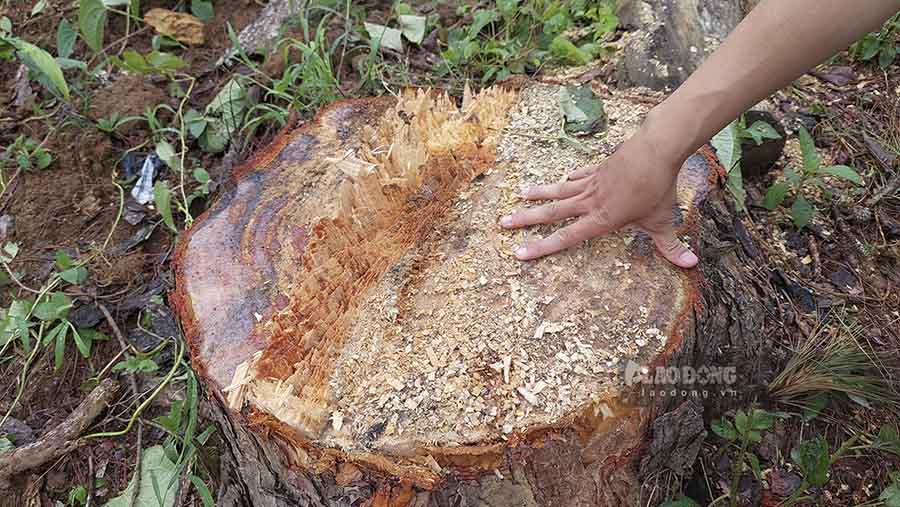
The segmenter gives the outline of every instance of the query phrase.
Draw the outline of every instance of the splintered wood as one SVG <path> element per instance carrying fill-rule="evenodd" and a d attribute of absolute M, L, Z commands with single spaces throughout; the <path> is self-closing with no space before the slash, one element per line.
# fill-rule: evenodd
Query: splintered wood
<path fill-rule="evenodd" d="M 585 139 L 580 147 L 553 139 L 561 124 L 557 86 L 532 84 L 521 90 L 490 88 L 476 95 L 467 93 L 460 107 L 438 92 L 410 91 L 397 98 L 340 106 L 324 114 L 315 125 L 288 136 L 244 170 L 236 190 L 197 224 L 179 258 L 179 310 L 192 341 L 195 362 L 205 366 L 207 378 L 221 386 L 234 410 L 251 407 L 280 421 L 308 442 L 350 453 L 376 453 L 439 468 L 429 453 L 414 459 L 420 450 L 497 443 L 535 427 L 563 425 L 590 406 L 600 419 L 612 416 L 626 361 L 648 366 L 662 353 L 689 305 L 688 278 L 656 255 L 650 239 L 627 231 L 597 239 L 558 255 L 528 263 L 517 262 L 510 252 L 530 234 L 547 235 L 554 226 L 543 226 L 527 231 L 504 231 L 497 224 L 499 217 L 524 204 L 515 196 L 522 185 L 558 181 L 572 170 L 604 159 L 637 128 L 650 106 L 614 94 L 605 98 L 610 127 L 604 135 Z M 694 201 L 689 187 L 679 184 L 683 204 Z"/>

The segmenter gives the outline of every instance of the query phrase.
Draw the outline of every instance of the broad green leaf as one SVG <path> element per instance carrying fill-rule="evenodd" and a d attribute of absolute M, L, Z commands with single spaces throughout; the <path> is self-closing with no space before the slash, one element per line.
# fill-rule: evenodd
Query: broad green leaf
<path fill-rule="evenodd" d="M 364 26 L 372 42 L 378 47 L 383 47 L 397 51 L 402 51 L 402 31 L 382 25 L 365 22 Z"/>
<path fill-rule="evenodd" d="M 802 179 L 802 175 L 796 171 L 791 166 L 787 166 L 784 170 L 784 174 L 786 179 L 792 186 L 796 188 L 801 183 Z"/>
<path fill-rule="evenodd" d="M 735 201 L 738 211 L 744 211 L 746 208 L 746 192 L 743 185 L 742 172 L 740 163 L 737 163 L 729 170 L 727 179 L 726 186 L 735 198 Z"/>
<path fill-rule="evenodd" d="M 203 503 L 204 507 L 214 507 L 215 503 L 209 489 L 203 481 L 197 476 L 192 474 L 189 478 L 191 482 L 197 490 L 197 493 Z"/>
<path fill-rule="evenodd" d="M 858 185 L 863 185 L 863 178 L 851 167 L 844 165 L 833 165 L 823 169 L 824 172 L 830 175 L 846 180 L 850 181 Z"/>
<path fill-rule="evenodd" d="M 503 18 L 508 21 L 512 19 L 516 14 L 518 10 L 519 0 L 497 0 L 496 4 Z"/>
<path fill-rule="evenodd" d="M 191 13 L 204 22 L 209 22 L 214 16 L 214 10 L 212 2 L 204 0 L 191 0 Z"/>
<path fill-rule="evenodd" d="M 735 427 L 740 435 L 745 435 L 751 430 L 750 419 L 746 412 L 742 410 L 737 410 L 735 414 L 734 419 Z"/>
<path fill-rule="evenodd" d="M 772 427 L 774 420 L 774 414 L 760 409 L 754 409 L 751 416 L 751 427 L 756 430 L 766 430 Z"/>
<path fill-rule="evenodd" d="M 62 270 L 68 269 L 73 266 L 74 263 L 70 256 L 63 250 L 58 250 L 55 255 L 55 262 L 57 269 Z"/>
<path fill-rule="evenodd" d="M 659 506 L 661 507 L 701 507 L 696 501 L 686 496 L 682 495 L 675 499 L 666 501 Z"/>
<path fill-rule="evenodd" d="M 782 136 L 768 123 L 762 120 L 758 120 L 746 129 L 747 134 L 752 137 L 757 145 L 761 144 L 763 139 L 778 139 Z"/>
<path fill-rule="evenodd" d="M 79 0 L 79 15 L 78 17 L 81 34 L 85 42 L 93 51 L 97 52 L 101 50 L 103 44 L 105 27 L 107 19 L 107 11 L 101 0 Z"/>
<path fill-rule="evenodd" d="M 68 497 L 70 505 L 84 505 L 87 500 L 87 489 L 83 486 L 79 485 L 71 490 Z"/>
<path fill-rule="evenodd" d="M 59 275 L 61 279 L 73 285 L 78 285 L 84 282 L 88 276 L 88 272 L 86 268 L 82 266 L 78 266 L 62 271 Z"/>
<path fill-rule="evenodd" d="M 879 64 L 880 68 L 885 69 L 891 65 L 894 61 L 898 53 L 898 49 L 896 45 L 892 44 L 888 44 L 882 48 L 879 54 Z"/>
<path fill-rule="evenodd" d="M 63 18 L 58 26 L 57 33 L 57 56 L 61 58 L 66 59 L 72 54 L 77 36 L 77 32 L 72 24 L 65 18 Z"/>
<path fill-rule="evenodd" d="M 54 58 L 44 50 L 38 47 L 20 39 L 15 39 L 11 41 L 17 52 L 17 54 L 21 60 L 29 69 L 34 74 L 36 79 L 46 88 L 52 92 L 61 96 L 66 99 L 69 99 L 69 89 L 60 67 Z"/>
<path fill-rule="evenodd" d="M 589 84 L 578 86 L 568 86 L 559 89 L 559 106 L 565 120 L 564 129 L 567 134 L 592 134 L 604 129 L 606 125 L 606 116 L 602 100 L 594 93 Z"/>
<path fill-rule="evenodd" d="M 191 136 L 196 139 L 202 135 L 207 126 L 208 120 L 200 113 L 194 109 L 190 109 L 184 113 L 183 121 Z"/>
<path fill-rule="evenodd" d="M 872 59 L 878 52 L 881 46 L 881 40 L 874 34 L 869 33 L 861 42 L 860 58 L 865 61 Z"/>
<path fill-rule="evenodd" d="M 63 293 L 59 292 L 51 293 L 47 299 L 37 303 L 34 308 L 33 312 L 34 316 L 40 320 L 51 322 L 58 319 L 64 318 L 73 304 L 71 298 Z"/>
<path fill-rule="evenodd" d="M 176 169 L 180 164 L 176 162 L 178 160 L 175 150 L 169 142 L 165 140 L 159 140 L 156 145 L 155 151 L 158 157 L 172 169 Z"/>
<path fill-rule="evenodd" d="M 810 223 L 814 213 L 814 207 L 802 196 L 798 196 L 795 200 L 791 208 L 791 215 L 795 225 L 799 228 L 802 228 L 806 226 Z"/>
<path fill-rule="evenodd" d="M 230 79 L 222 88 L 207 107 L 205 112 L 207 116 L 214 117 L 213 122 L 218 130 L 228 137 L 239 129 L 242 123 L 243 112 L 247 106 L 246 95 L 246 90 L 236 79 Z"/>
<path fill-rule="evenodd" d="M 569 39 L 562 35 L 558 35 L 550 42 L 549 50 L 552 55 L 565 63 L 573 65 L 586 65 L 592 61 L 592 55 L 588 52 L 583 50 L 572 43 Z"/>
<path fill-rule="evenodd" d="M 813 140 L 810 134 L 802 125 L 799 131 L 799 139 L 804 165 L 804 172 L 809 175 L 815 175 L 820 165 L 820 160 Z"/>
<path fill-rule="evenodd" d="M 205 169 L 199 167 L 195 168 L 192 174 L 193 178 L 199 183 L 204 184 L 210 182 L 210 177 L 208 173 Z"/>
<path fill-rule="evenodd" d="M 411 42 L 416 44 L 420 44 L 424 38 L 426 26 L 426 19 L 424 16 L 406 15 L 399 15 L 398 20 L 400 25 L 400 29 L 403 35 Z"/>
<path fill-rule="evenodd" d="M 731 422 L 724 418 L 712 422 L 711 427 L 712 431 L 719 436 L 726 439 L 726 440 L 733 441 L 738 438 L 738 434 Z"/>
<path fill-rule="evenodd" d="M 498 12 L 493 9 L 479 9 L 473 13 L 473 23 L 470 25 L 468 34 L 471 39 L 476 38 L 485 27 L 498 19 Z"/>
<path fill-rule="evenodd" d="M 145 58 L 147 63 L 153 71 L 159 72 L 165 74 L 170 74 L 186 66 L 187 64 L 182 58 L 176 55 L 169 53 L 157 51 L 153 51 L 148 53 Z"/>
<path fill-rule="evenodd" d="M 727 172 L 731 170 L 739 161 L 741 156 L 739 136 L 737 134 L 736 122 L 732 122 L 720 131 L 712 138 L 711 143 L 716 153 L 716 155 L 720 163 Z"/>
<path fill-rule="evenodd" d="M 176 464 L 166 456 L 162 446 L 156 445 L 143 450 L 140 483 L 135 507 L 174 507 L 175 497 L 177 492 L 178 482 L 175 478 L 178 470 Z M 134 488 L 134 482 L 133 477 L 127 488 L 118 496 L 106 503 L 106 507 L 128 507 L 131 503 L 132 492 Z"/>
<path fill-rule="evenodd" d="M 125 370 L 130 372 L 145 373 L 151 373 L 158 370 L 158 364 L 154 361 L 148 358 L 143 358 L 133 357 L 125 361 L 121 361 L 115 364 L 112 369 L 114 371 Z"/>
<path fill-rule="evenodd" d="M 821 437 L 816 437 L 815 439 L 802 442 L 799 447 L 792 450 L 791 455 L 792 460 L 798 465 L 803 473 L 803 479 L 813 486 L 823 486 L 827 481 L 827 475 L 830 464 L 830 457 L 827 442 Z"/>
<path fill-rule="evenodd" d="M 773 210 L 779 206 L 784 200 L 789 187 L 786 182 L 779 182 L 772 185 L 767 192 L 763 201 L 763 206 L 769 210 Z"/>
<path fill-rule="evenodd" d="M 32 8 L 30 15 L 34 16 L 43 12 L 46 7 L 46 0 L 38 0 Z"/>
<path fill-rule="evenodd" d="M 15 446 L 9 438 L 5 437 L 0 437 L 0 454 L 11 450 L 15 448 Z"/>
<path fill-rule="evenodd" d="M 157 181 L 154 187 L 154 202 L 157 209 L 163 218 L 163 221 L 172 232 L 177 233 L 178 231 L 175 225 L 172 213 L 171 204 L 171 192 L 166 181 Z"/>
<path fill-rule="evenodd" d="M 900 481 L 896 481 L 891 484 L 879 495 L 878 499 L 884 502 L 884 507 L 900 507 Z"/>
<path fill-rule="evenodd" d="M 3 251 L 4 254 L 1 259 L 5 262 L 11 262 L 17 255 L 19 251 L 19 247 L 17 243 L 13 242 L 7 242 L 4 244 Z"/>

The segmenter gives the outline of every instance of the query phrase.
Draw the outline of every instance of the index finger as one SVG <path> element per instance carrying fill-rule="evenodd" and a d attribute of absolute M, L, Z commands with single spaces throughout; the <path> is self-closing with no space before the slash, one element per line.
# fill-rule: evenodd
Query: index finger
<path fill-rule="evenodd" d="M 574 223 L 559 229 L 547 237 L 526 243 L 514 252 L 518 260 L 531 260 L 561 251 L 587 240 L 611 232 L 613 228 L 609 225 L 600 223 L 591 216 L 584 216 Z"/>

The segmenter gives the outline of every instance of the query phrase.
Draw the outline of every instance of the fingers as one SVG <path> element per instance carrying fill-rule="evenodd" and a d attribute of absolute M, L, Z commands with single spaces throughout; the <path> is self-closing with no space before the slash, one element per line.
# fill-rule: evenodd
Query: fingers
<path fill-rule="evenodd" d="M 586 181 L 568 181 L 560 183 L 525 187 L 519 192 L 521 197 L 528 200 L 560 200 L 575 196 L 581 192 L 586 187 Z"/>
<path fill-rule="evenodd" d="M 661 232 L 650 234 L 660 252 L 668 261 L 677 266 L 686 269 L 694 267 L 698 262 L 698 257 L 681 241 L 677 237 L 673 228 L 670 224 L 666 229 Z"/>
<path fill-rule="evenodd" d="M 568 182 L 579 180 L 591 175 L 599 169 L 600 165 L 592 165 L 588 166 L 582 167 L 570 173 L 567 177 Z"/>
<path fill-rule="evenodd" d="M 500 221 L 501 226 L 505 228 L 518 228 L 536 224 L 542 224 L 551 223 L 582 214 L 583 211 L 581 201 L 574 198 L 570 198 L 565 200 L 555 201 L 537 207 L 519 210 L 512 214 L 502 217 Z"/>
<path fill-rule="evenodd" d="M 585 216 L 574 223 L 558 230 L 545 238 L 529 242 L 515 250 L 515 256 L 520 260 L 531 260 L 561 251 L 578 244 L 588 239 L 610 232 L 610 228 L 599 224 L 590 216 Z"/>

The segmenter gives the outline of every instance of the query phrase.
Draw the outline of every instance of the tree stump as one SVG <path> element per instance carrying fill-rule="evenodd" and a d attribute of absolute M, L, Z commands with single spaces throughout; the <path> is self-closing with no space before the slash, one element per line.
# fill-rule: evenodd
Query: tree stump
<path fill-rule="evenodd" d="M 646 235 L 624 231 L 535 262 L 520 263 L 510 253 L 529 234 L 548 234 L 550 225 L 526 232 L 501 230 L 496 220 L 523 204 L 515 195 L 520 185 L 554 181 L 584 164 L 606 157 L 637 128 L 654 100 L 621 92 L 604 92 L 608 131 L 577 144 L 554 138 L 562 123 L 556 84 L 531 83 L 467 93 L 460 106 L 441 93 L 411 89 L 400 96 L 346 101 L 331 105 L 308 124 L 285 133 L 236 172 L 234 184 L 185 236 L 176 257 L 177 286 L 172 296 L 223 438 L 221 505 L 286 506 L 632 506 L 641 499 L 640 478 L 666 468 L 681 474 L 693 461 L 703 436 L 702 402 L 647 394 L 653 366 L 736 364 L 734 350 L 748 350 L 746 364 L 755 365 L 763 350 L 757 334 L 764 312 L 740 265 L 745 254 L 717 237 L 733 225 L 714 182 L 720 177 L 710 151 L 699 152 L 687 161 L 678 179 L 680 209 L 672 210 L 703 255 L 703 271 L 680 271 L 661 258 Z M 754 371 L 738 371 L 740 381 L 759 377 Z"/>

